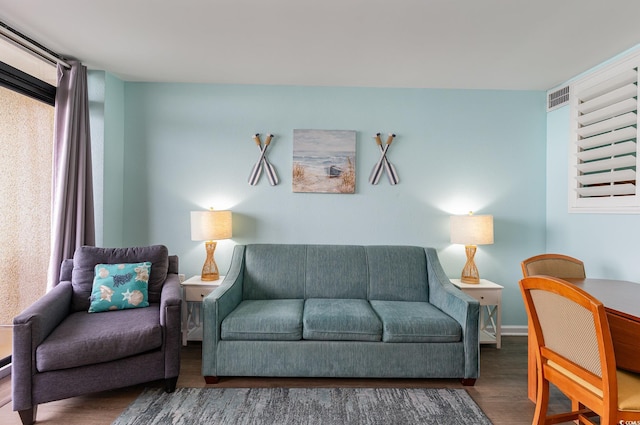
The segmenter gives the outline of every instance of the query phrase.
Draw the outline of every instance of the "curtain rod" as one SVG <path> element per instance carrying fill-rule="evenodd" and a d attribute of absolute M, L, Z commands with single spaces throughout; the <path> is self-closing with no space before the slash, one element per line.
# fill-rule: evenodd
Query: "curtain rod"
<path fill-rule="evenodd" d="M 25 49 L 29 52 L 42 59 L 54 64 L 58 64 L 58 63 L 67 68 L 71 68 L 71 66 L 66 62 L 62 56 L 54 52 L 35 41 L 15 30 L 4 23 L 5 22 L 0 21 L 0 36 L 11 42 Z"/>

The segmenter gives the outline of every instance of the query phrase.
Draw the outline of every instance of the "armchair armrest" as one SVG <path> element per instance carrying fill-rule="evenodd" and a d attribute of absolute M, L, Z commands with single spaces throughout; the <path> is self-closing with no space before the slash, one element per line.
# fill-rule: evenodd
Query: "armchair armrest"
<path fill-rule="evenodd" d="M 174 318 L 167 318 L 168 311 L 170 311 L 170 307 L 178 306 L 178 315 L 177 320 L 180 321 L 181 293 L 179 278 L 177 274 L 169 273 L 162 288 L 160 304 L 160 322 L 162 326 L 166 326 L 168 321 Z"/>
<path fill-rule="evenodd" d="M 15 411 L 32 408 L 30 383 L 32 376 L 35 372 L 35 350 L 60 323 L 69 315 L 72 295 L 71 281 L 65 281 L 60 283 L 13 319 L 13 333 L 12 382 L 20 382 L 22 385 L 12 385 L 12 395 Z"/>
<path fill-rule="evenodd" d="M 28 329 L 30 337 L 29 340 L 30 345 L 35 348 L 69 315 L 71 302 L 72 290 L 71 282 L 65 281 L 60 283 L 47 293 L 19 314 L 13 318 L 14 329 L 23 330 Z"/>
<path fill-rule="evenodd" d="M 476 379 L 479 375 L 479 320 L 480 306 L 477 300 L 461 291 L 452 284 L 443 269 L 434 248 L 426 248 L 428 281 L 429 285 L 429 302 L 459 322 L 462 328 L 465 353 L 465 379 Z"/>
<path fill-rule="evenodd" d="M 220 336 L 221 324 L 225 317 L 239 305 L 242 300 L 242 296 L 244 271 L 244 246 L 237 246 L 234 250 L 229 270 L 222 284 L 203 299 L 203 338 L 202 351 L 203 355 L 202 368 L 202 372 L 203 376 L 217 376 L 216 359 L 217 345 L 220 340 Z"/>
<path fill-rule="evenodd" d="M 182 303 L 180 283 L 178 274 L 173 273 L 169 273 L 162 287 L 160 303 L 160 323 L 163 329 L 164 335 L 165 367 L 165 379 L 175 379 L 170 383 L 175 389 L 175 383 L 180 370 L 181 330 L 181 311 Z M 173 389 L 167 391 L 172 393 Z"/>

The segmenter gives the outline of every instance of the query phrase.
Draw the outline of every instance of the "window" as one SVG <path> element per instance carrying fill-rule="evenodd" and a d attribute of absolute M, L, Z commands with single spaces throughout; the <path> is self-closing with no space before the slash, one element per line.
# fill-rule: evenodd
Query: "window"
<path fill-rule="evenodd" d="M 636 53 L 609 65 L 602 69 L 587 76 L 573 84 L 571 106 L 571 136 L 569 158 L 569 212 L 640 213 L 640 194 L 636 185 L 638 124 L 638 71 L 640 67 L 640 54 Z"/>
<path fill-rule="evenodd" d="M 11 324 L 13 316 L 45 293 L 50 246 L 50 218 L 52 161 L 53 107 L 47 104 L 5 88 L 0 87 L 0 145 L 3 153 L 0 157 L 0 213 L 0 242 L 4 257 L 0 263 L 0 294 L 0 324 Z"/>
<path fill-rule="evenodd" d="M 31 76 L 37 80 L 47 84 L 50 88 L 57 86 L 57 72 L 55 63 L 50 60 L 46 60 L 39 56 L 27 52 L 35 49 L 39 49 L 50 54 L 48 50 L 32 41 L 27 42 L 32 48 L 21 47 L 16 40 L 25 38 L 23 36 L 5 26 L 0 21 L 0 61 Z"/>
<path fill-rule="evenodd" d="M 2 150 L 0 157 L 0 242 L 3 254 L 0 260 L 0 329 L 0 378 L 4 368 L 10 361 L 13 317 L 45 293 L 50 246 L 50 219 L 51 191 L 55 86 L 41 79 L 55 80 L 55 66 L 39 60 L 0 38 L 0 146 Z"/>

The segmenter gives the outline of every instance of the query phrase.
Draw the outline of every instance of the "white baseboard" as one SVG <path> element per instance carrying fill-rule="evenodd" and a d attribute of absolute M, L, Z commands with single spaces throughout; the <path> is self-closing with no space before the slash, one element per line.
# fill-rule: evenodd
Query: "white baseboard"
<path fill-rule="evenodd" d="M 501 331 L 502 329 L 502 336 L 528 336 L 527 326 L 502 326 Z M 11 364 L 4 367 L 0 368 L 0 379 L 10 375 L 11 373 Z"/>
<path fill-rule="evenodd" d="M 527 336 L 528 334 L 527 326 L 511 326 L 507 325 L 501 327 L 501 336 Z M 494 331 L 492 326 L 487 326 L 486 330 L 493 334 Z"/>
<path fill-rule="evenodd" d="M 527 336 L 528 334 L 528 327 L 526 326 L 502 326 L 501 330 L 502 336 Z"/>
<path fill-rule="evenodd" d="M 10 375 L 11 373 L 11 364 L 9 364 L 5 366 L 1 368 L 0 369 L 0 379 Z"/>

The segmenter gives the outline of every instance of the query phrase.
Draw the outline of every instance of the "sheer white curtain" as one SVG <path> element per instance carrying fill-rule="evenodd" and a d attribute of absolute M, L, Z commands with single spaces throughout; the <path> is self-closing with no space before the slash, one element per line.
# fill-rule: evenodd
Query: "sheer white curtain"
<path fill-rule="evenodd" d="M 70 61 L 70 70 L 58 64 L 58 84 L 55 101 L 52 194 L 51 251 L 48 275 L 48 289 L 58 284 L 61 261 L 72 256 L 78 246 L 95 244 L 95 233 L 90 133 L 86 67 L 76 61 Z"/>

